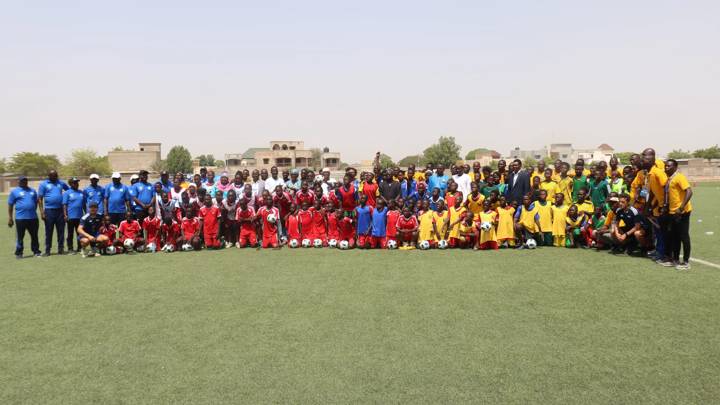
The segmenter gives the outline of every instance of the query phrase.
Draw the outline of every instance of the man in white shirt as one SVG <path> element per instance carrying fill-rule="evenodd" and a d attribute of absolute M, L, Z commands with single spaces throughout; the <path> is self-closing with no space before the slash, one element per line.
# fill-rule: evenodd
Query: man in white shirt
<path fill-rule="evenodd" d="M 270 170 L 270 176 L 265 181 L 265 190 L 268 190 L 271 194 L 275 192 L 275 189 L 278 184 L 284 187 L 285 183 L 282 178 L 279 174 L 278 168 L 274 165 Z"/>
<path fill-rule="evenodd" d="M 453 174 L 452 178 L 457 185 L 457 190 L 463 193 L 463 201 L 465 201 L 470 193 L 471 185 L 472 181 L 469 174 L 465 173 L 462 166 L 454 166 L 453 169 Z"/>
<path fill-rule="evenodd" d="M 328 168 L 323 168 L 321 172 L 323 179 L 321 186 L 323 191 L 323 196 L 328 196 L 330 191 L 333 187 L 336 182 L 336 180 L 331 178 L 330 175 L 330 169 Z"/>

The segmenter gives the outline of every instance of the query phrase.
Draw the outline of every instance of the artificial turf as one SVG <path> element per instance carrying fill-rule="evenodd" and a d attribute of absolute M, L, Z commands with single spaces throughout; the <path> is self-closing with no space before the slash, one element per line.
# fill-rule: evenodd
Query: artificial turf
<path fill-rule="evenodd" d="M 11 234 L 9 230 L 0 234 L 0 336 L 0 403 L 248 403 L 407 402 L 430 403 L 474 402 L 611 403 L 704 403 L 720 401 L 720 269 L 695 264 L 689 273 L 660 267 L 647 260 L 590 251 L 550 248 L 519 252 L 421 251 L 245 250 L 121 256 L 86 259 L 74 256 L 13 260 Z M 696 199 L 693 227 L 694 256 L 717 262 L 717 241 L 720 222 L 713 208 L 720 193 L 716 185 L 696 187 Z"/>

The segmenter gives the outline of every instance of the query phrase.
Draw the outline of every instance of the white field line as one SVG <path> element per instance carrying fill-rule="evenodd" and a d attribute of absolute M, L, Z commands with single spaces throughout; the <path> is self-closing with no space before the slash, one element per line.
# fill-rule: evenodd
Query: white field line
<path fill-rule="evenodd" d="M 720 269 L 720 265 L 700 259 L 694 258 L 693 258 L 688 259 L 692 262 L 698 263 L 704 265 L 715 268 Z"/>

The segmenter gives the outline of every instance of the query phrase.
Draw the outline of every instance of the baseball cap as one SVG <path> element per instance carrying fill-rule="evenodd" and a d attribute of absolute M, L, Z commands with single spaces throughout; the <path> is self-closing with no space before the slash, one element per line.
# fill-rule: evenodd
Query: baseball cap
<path fill-rule="evenodd" d="M 121 174 L 118 172 L 113 172 L 111 176 L 111 178 L 115 179 L 119 179 L 121 178 Z"/>
<path fill-rule="evenodd" d="M 69 180 L 69 182 L 77 182 L 80 180 L 76 177 L 71 177 Z"/>
<path fill-rule="evenodd" d="M 27 180 L 27 176 L 22 175 L 18 177 L 18 181 L 22 181 Z"/>
<path fill-rule="evenodd" d="M 610 197 L 609 200 L 611 202 L 619 202 L 619 198 L 617 197 Z"/>
<path fill-rule="evenodd" d="M 161 177 L 162 176 L 165 175 L 169 175 L 168 171 L 164 170 L 160 172 Z"/>
<path fill-rule="evenodd" d="M 98 174 L 97 174 L 94 173 L 89 176 L 89 179 L 97 179 L 99 180 L 100 178 Z"/>
<path fill-rule="evenodd" d="M 298 169 L 292 169 L 290 173 L 294 175 L 300 174 L 299 173 Z"/>
<path fill-rule="evenodd" d="M 139 179 L 139 175 L 135 174 L 133 174 L 130 179 L 133 180 Z"/>

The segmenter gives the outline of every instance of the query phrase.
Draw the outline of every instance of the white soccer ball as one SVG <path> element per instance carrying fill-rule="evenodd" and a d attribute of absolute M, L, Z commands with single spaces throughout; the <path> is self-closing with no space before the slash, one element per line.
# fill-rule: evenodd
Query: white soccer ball
<path fill-rule="evenodd" d="M 321 239 L 315 239 L 313 242 L 313 246 L 316 248 L 321 248 L 323 247 L 323 243 Z"/>
<path fill-rule="evenodd" d="M 267 220 L 268 222 L 273 224 L 277 222 L 277 218 L 274 213 L 273 215 L 272 213 L 267 216 Z"/>
<path fill-rule="evenodd" d="M 191 245 L 187 243 L 185 244 L 183 244 L 181 248 L 182 248 L 183 251 L 192 251 L 193 249 L 192 245 Z"/>
<path fill-rule="evenodd" d="M 312 243 L 310 239 L 303 239 L 302 242 L 302 247 L 307 248 L 311 247 Z"/>
<path fill-rule="evenodd" d="M 299 247 L 299 243 L 297 239 L 293 239 L 289 241 L 289 247 L 292 248 L 297 248 Z"/>
<path fill-rule="evenodd" d="M 430 249 L 430 245 L 429 241 L 425 241 L 427 240 L 420 242 L 418 247 L 422 250 L 426 250 Z"/>
<path fill-rule="evenodd" d="M 341 241 L 340 241 L 338 245 L 339 249 L 343 250 L 347 250 L 349 247 L 349 242 L 345 240 Z"/>
<path fill-rule="evenodd" d="M 480 227 L 482 231 L 484 231 L 486 232 L 491 230 L 492 228 L 492 224 L 489 222 L 482 222 Z"/>
<path fill-rule="evenodd" d="M 526 246 L 530 249 L 535 249 L 537 246 L 537 242 L 532 238 L 531 238 L 526 241 Z"/>
<path fill-rule="evenodd" d="M 155 243 L 148 243 L 146 249 L 147 252 L 152 253 L 156 252 L 157 251 L 157 247 Z"/>
<path fill-rule="evenodd" d="M 396 249 L 397 249 L 397 242 L 394 240 L 389 240 L 387 243 L 387 248 L 391 250 Z"/>
<path fill-rule="evenodd" d="M 167 253 L 170 253 L 174 251 L 175 249 L 174 245 L 170 244 L 167 244 L 161 249 Z"/>
<path fill-rule="evenodd" d="M 447 240 L 440 240 L 438 243 L 438 248 L 441 249 L 446 249 L 448 247 L 448 243 Z"/>
<path fill-rule="evenodd" d="M 332 248 L 336 248 L 338 245 L 338 241 L 334 239 L 330 239 L 328 243 L 328 246 Z"/>
<path fill-rule="evenodd" d="M 128 251 L 133 250 L 135 243 L 134 245 L 134 240 L 130 239 L 126 239 L 123 244 L 126 250 Z"/>
<path fill-rule="evenodd" d="M 115 246 L 111 246 L 113 245 L 106 247 L 105 251 L 107 255 L 114 255 L 116 254 L 116 250 Z"/>

